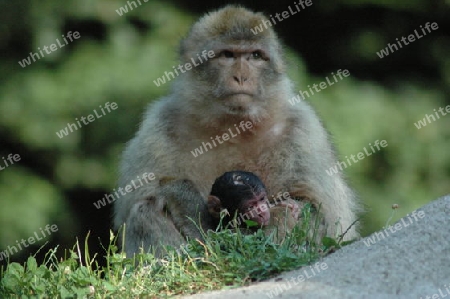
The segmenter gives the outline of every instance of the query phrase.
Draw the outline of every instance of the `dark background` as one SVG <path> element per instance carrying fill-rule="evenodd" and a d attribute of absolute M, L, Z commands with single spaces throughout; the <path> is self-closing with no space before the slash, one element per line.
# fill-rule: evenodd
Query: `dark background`
<path fill-rule="evenodd" d="M 83 243 L 89 230 L 89 251 L 103 256 L 102 246 L 108 245 L 111 214 L 111 205 L 97 210 L 93 204 L 115 188 L 118 161 L 125 144 L 137 130 L 145 104 L 169 92 L 170 83 L 157 88 L 153 81 L 177 64 L 177 49 L 179 41 L 197 17 L 207 11 L 228 4 L 223 1 L 141 1 L 142 5 L 121 16 L 116 12 L 127 1 L 66 1 L 51 0 L 47 1 L 0 1 L 0 158 L 12 153 L 21 155 L 21 160 L 0 172 L 0 252 L 22 239 L 27 239 L 47 224 L 58 224 L 58 232 L 46 237 L 48 242 L 37 256 L 58 245 L 60 254 L 73 246 L 77 238 Z M 356 189 L 367 211 L 364 217 L 364 235 L 382 228 L 391 216 L 391 204 L 399 204 L 394 220 L 450 191 L 450 116 L 446 116 L 418 130 L 413 124 L 437 109 L 450 104 L 450 32 L 449 1 L 359 1 L 313 1 L 313 5 L 273 26 L 286 46 L 289 73 L 297 89 L 305 90 L 308 84 L 319 83 L 339 69 L 348 69 L 351 76 L 309 98 L 333 136 L 341 158 L 357 153 L 376 140 L 387 140 L 388 147 L 347 168 L 346 172 L 351 185 Z M 106 102 L 117 102 L 118 109 L 63 138 L 58 138 L 55 133 L 82 116 L 86 116 Z M 39 47 L 48 46 L 69 31 L 78 31 L 82 37 L 24 68 L 17 63 Z M 438 22 L 438 29 L 381 59 L 375 54 L 390 43 L 419 29 L 427 22 Z M 279 0 L 266 5 L 258 1 L 243 1 L 239 3 L 268 15 L 282 12 L 295 2 Z M 44 244 L 43 240 L 11 256 L 11 261 L 22 261 Z"/>

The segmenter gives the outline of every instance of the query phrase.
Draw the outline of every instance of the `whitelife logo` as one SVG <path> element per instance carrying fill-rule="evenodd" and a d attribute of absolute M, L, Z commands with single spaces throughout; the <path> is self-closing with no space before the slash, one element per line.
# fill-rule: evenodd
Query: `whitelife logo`
<path fill-rule="evenodd" d="M 402 43 L 404 46 L 408 45 L 416 40 L 416 38 L 419 39 L 423 37 L 429 33 L 431 33 L 431 28 L 432 30 L 436 30 L 439 28 L 437 23 L 435 22 L 432 23 L 428 22 L 425 25 L 425 29 L 420 25 L 423 35 L 419 35 L 421 34 L 415 30 L 414 29 L 414 34 L 410 34 L 407 38 L 403 36 L 400 40 L 396 37 L 397 45 L 394 43 L 392 44 L 388 43 L 388 46 L 385 48 L 376 53 L 379 57 L 381 59 L 396 51 L 400 50 L 399 49 L 398 47 L 403 48 Z"/>
<path fill-rule="evenodd" d="M 81 37 L 80 33 L 76 30 L 72 35 L 72 31 L 68 31 L 67 36 L 62 35 L 63 39 L 65 43 L 63 44 L 60 42 L 59 37 L 56 41 L 59 47 L 58 48 L 56 44 L 52 44 L 49 46 L 44 46 L 42 51 L 40 47 L 38 47 L 38 52 L 40 53 L 36 53 L 30 52 L 29 56 L 21 61 L 18 62 L 21 67 L 24 68 L 32 63 L 32 61 L 35 62 L 37 57 L 38 60 L 44 57 L 44 51 L 46 54 L 50 54 L 55 51 L 69 44 L 69 43 L 66 38 L 66 37 L 73 43 L 74 39 L 78 39 Z"/>

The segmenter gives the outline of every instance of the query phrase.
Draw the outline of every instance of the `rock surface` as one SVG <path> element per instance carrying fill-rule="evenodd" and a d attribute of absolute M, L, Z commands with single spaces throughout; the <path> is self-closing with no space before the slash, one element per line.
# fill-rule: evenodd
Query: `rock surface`
<path fill-rule="evenodd" d="M 194 295 L 185 298 L 253 298 L 257 299 L 266 298 L 400 298 L 434 299 L 450 298 L 450 195 L 447 195 L 407 215 L 391 227 L 375 233 L 332 254 L 315 264 L 293 271 L 284 273 L 275 278 L 246 287 Z"/>

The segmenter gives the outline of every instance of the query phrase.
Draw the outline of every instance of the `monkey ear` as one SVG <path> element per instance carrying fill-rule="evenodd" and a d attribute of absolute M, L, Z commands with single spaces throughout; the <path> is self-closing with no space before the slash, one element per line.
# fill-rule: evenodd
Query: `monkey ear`
<path fill-rule="evenodd" d="M 215 196 L 211 195 L 208 196 L 207 204 L 209 213 L 215 218 L 220 219 L 220 213 L 222 209 L 221 204 L 221 202 L 219 198 Z"/>

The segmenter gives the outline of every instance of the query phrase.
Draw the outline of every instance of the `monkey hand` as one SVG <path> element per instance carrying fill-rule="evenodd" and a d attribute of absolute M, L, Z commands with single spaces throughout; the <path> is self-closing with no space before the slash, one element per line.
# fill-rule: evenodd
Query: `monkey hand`
<path fill-rule="evenodd" d="M 298 220 L 300 212 L 300 209 L 298 204 L 295 200 L 289 199 L 278 204 L 277 206 L 280 206 L 290 209 L 290 213 L 293 219 Z"/>

